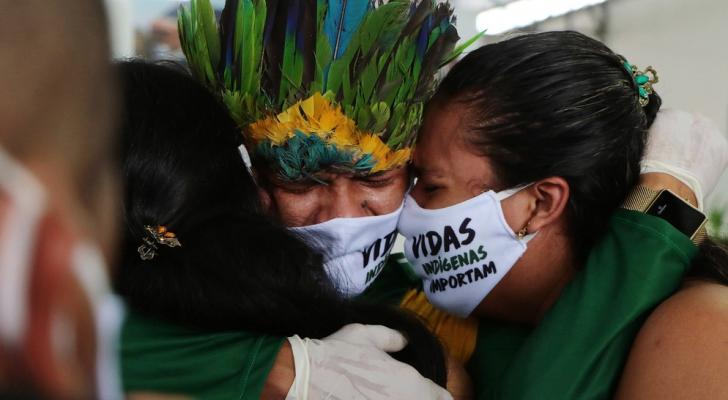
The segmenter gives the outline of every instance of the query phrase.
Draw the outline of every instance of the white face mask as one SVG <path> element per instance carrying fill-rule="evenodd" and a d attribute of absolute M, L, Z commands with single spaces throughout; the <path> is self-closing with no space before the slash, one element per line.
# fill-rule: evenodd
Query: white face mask
<path fill-rule="evenodd" d="M 8 201 L 7 207 L 2 216 L 0 228 L 0 341 L 11 347 L 21 347 L 25 338 L 30 311 L 29 296 L 33 259 L 37 242 L 37 230 L 47 211 L 47 193 L 43 186 L 33 175 L 0 147 L 0 192 Z M 88 243 L 79 243 L 73 248 L 71 263 L 72 271 L 84 290 L 92 306 L 97 334 L 97 345 L 96 378 L 98 398 L 119 399 L 123 398 L 119 381 L 118 364 L 116 358 L 117 339 L 123 313 L 122 305 L 111 293 L 107 280 L 106 266 L 98 248 Z M 62 355 L 72 352 L 72 340 L 74 333 L 67 330 L 74 324 L 63 320 L 64 316 L 54 316 L 50 334 L 53 339 L 54 351 Z"/>
<path fill-rule="evenodd" d="M 535 234 L 528 235 L 521 241 L 507 223 L 503 214 L 500 202 L 526 187 L 498 192 L 489 191 L 466 201 L 446 208 L 431 210 L 421 208 L 412 197 L 408 195 L 398 226 L 399 232 L 405 236 L 405 254 L 417 274 L 423 281 L 423 289 L 429 301 L 435 306 L 452 314 L 463 317 L 470 315 L 475 308 L 507 273 L 526 251 L 527 243 Z"/>
<path fill-rule="evenodd" d="M 382 270 L 393 247 L 397 234 L 396 229 L 398 220 L 403 208 L 403 204 L 395 212 L 384 215 L 354 218 L 337 218 L 316 225 L 289 228 L 316 250 L 323 254 L 327 273 L 329 277 L 342 295 L 346 297 L 353 297 L 362 293 L 376 278 Z"/>

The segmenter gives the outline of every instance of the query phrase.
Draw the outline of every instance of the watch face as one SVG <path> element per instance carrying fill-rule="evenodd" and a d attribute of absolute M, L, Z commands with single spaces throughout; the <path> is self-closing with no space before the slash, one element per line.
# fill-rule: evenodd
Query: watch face
<path fill-rule="evenodd" d="M 705 223 L 706 219 L 705 215 L 669 191 L 663 190 L 660 194 L 653 202 L 646 211 L 647 214 L 656 216 L 666 220 L 687 236 L 691 238 L 701 226 Z"/>

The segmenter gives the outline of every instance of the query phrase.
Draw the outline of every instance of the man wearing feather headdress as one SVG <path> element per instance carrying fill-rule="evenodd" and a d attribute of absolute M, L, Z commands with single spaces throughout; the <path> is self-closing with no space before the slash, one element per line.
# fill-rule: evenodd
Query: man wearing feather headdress
<path fill-rule="evenodd" d="M 325 256 L 330 277 L 344 296 L 365 298 L 371 301 L 397 303 L 422 315 L 443 340 L 450 355 L 465 361 L 475 351 L 477 321 L 457 319 L 432 308 L 420 291 L 407 291 L 410 271 L 404 259 L 390 256 L 402 200 L 410 184 L 407 168 L 423 111 L 432 89 L 434 72 L 464 49 L 451 50 L 457 39 L 449 7 L 432 2 L 388 1 L 272 1 L 268 3 L 241 0 L 228 2 L 218 30 L 211 12 L 199 1 L 181 13 L 180 30 L 183 47 L 195 75 L 222 98 L 239 124 L 244 142 L 243 158 L 251 161 L 272 213 L 305 238 L 314 238 L 325 244 L 320 249 Z"/>
<path fill-rule="evenodd" d="M 179 21 L 181 42 L 193 74 L 221 98 L 240 127 L 243 157 L 252 168 L 262 189 L 261 193 L 271 212 L 304 239 L 315 238 L 321 241 L 314 243 L 324 255 L 329 276 L 344 297 L 363 296 L 378 302 L 400 303 L 411 277 L 399 265 L 403 257 L 389 257 L 396 237 L 396 225 L 411 179 L 407 168 L 425 104 L 434 90 L 436 72 L 477 39 L 477 37 L 455 49 L 458 38 L 451 6 L 430 0 L 421 1 L 401 0 L 228 0 L 218 25 L 208 1 L 192 1 L 189 8 L 181 8 Z"/>
<path fill-rule="evenodd" d="M 406 166 L 409 162 L 425 104 L 434 89 L 435 75 L 439 68 L 457 57 L 472 41 L 454 50 L 458 38 L 450 5 L 430 1 L 314 0 L 278 1 L 229 0 L 217 26 L 211 6 L 206 1 L 193 1 L 190 8 L 182 8 L 180 14 L 180 37 L 193 74 L 221 97 L 242 131 L 244 157 L 252 162 L 265 199 L 272 213 L 305 238 L 314 235 L 328 238 L 323 248 L 330 274 L 343 294 L 351 297 L 362 294 L 383 270 L 394 241 L 396 222 L 410 180 Z"/>

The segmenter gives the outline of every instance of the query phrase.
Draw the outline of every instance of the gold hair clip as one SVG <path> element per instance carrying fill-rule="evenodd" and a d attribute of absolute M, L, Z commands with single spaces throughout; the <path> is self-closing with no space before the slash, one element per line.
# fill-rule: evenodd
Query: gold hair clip
<path fill-rule="evenodd" d="M 158 245 L 163 245 L 174 248 L 175 247 L 181 247 L 181 244 L 174 233 L 167 230 L 166 226 L 158 226 L 154 227 L 146 225 L 144 227 L 148 235 L 143 240 L 144 244 L 138 247 L 138 251 L 142 260 L 146 261 L 152 259 L 157 255 Z"/>

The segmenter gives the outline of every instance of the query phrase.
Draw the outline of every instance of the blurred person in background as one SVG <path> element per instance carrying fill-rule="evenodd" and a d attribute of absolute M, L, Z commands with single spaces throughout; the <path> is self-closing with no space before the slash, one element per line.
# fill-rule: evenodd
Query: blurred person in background
<path fill-rule="evenodd" d="M 160 17 L 153 21 L 150 30 L 146 49 L 147 58 L 151 60 L 165 60 L 184 61 L 184 55 L 182 51 L 178 33 L 178 29 L 176 17 L 177 13 L 175 9 Z"/>
<path fill-rule="evenodd" d="M 96 0 L 64 2 L 1 0 L 0 5 L 0 183 L 0 393 L 31 393 L 46 398 L 116 398 L 118 393 L 113 353 L 108 345 L 118 312 L 116 304 L 108 295 L 105 264 L 113 257 L 116 217 L 114 201 L 117 195 L 113 138 L 115 91 L 109 60 L 110 56 L 103 4 Z"/>

